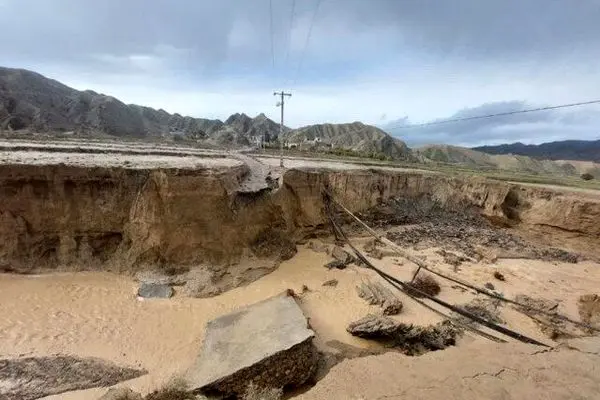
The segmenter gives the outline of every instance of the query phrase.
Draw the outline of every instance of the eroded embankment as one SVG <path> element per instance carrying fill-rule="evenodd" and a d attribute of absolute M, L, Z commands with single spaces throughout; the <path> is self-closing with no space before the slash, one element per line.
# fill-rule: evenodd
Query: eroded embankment
<path fill-rule="evenodd" d="M 327 225 L 321 189 L 327 186 L 337 199 L 353 211 L 365 210 L 395 196 L 417 197 L 427 195 L 443 204 L 468 204 L 479 208 L 487 216 L 520 225 L 542 225 L 592 238 L 600 237 L 600 198 L 591 196 L 581 196 L 539 188 L 519 186 L 473 178 L 455 178 L 417 173 L 367 170 L 343 171 L 311 170 L 290 170 L 285 173 L 281 187 L 275 191 L 264 190 L 254 193 L 241 193 L 237 190 L 248 172 L 245 166 L 188 170 L 172 169 L 86 168 L 62 165 L 2 165 L 0 171 L 0 268 L 6 271 L 23 272 L 48 269 L 106 269 L 131 272 L 151 268 L 172 268 L 204 264 L 229 265 L 254 254 L 263 257 L 281 257 L 282 242 L 296 240 Z"/>

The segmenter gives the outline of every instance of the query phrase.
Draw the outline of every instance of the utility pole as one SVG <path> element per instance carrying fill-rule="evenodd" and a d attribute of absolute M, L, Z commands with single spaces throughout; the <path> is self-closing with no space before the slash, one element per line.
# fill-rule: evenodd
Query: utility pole
<path fill-rule="evenodd" d="M 280 131 L 279 135 L 280 149 L 280 167 L 284 168 L 283 157 L 283 141 L 284 119 L 284 106 L 285 102 L 284 99 L 287 95 L 287 97 L 291 97 L 292 93 L 286 93 L 283 91 L 279 92 L 272 93 L 276 96 L 280 96 L 281 100 L 276 105 L 281 107 L 281 114 Z"/>

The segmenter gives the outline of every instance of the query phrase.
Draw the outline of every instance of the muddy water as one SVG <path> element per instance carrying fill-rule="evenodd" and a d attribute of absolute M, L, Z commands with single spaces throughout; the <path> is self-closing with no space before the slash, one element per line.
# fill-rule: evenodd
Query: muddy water
<path fill-rule="evenodd" d="M 32 276 L 0 274 L 0 357 L 30 355 L 69 354 L 104 358 L 121 365 L 145 368 L 150 374 L 122 384 L 145 393 L 160 387 L 174 376 L 183 373 L 196 357 L 201 347 L 206 322 L 220 315 L 279 293 L 289 288 L 300 294 L 304 284 L 310 290 L 301 295 L 301 305 L 317 335 L 317 344 L 322 348 L 328 340 L 337 340 L 359 347 L 377 346 L 351 336 L 345 332 L 346 324 L 378 309 L 366 305 L 356 294 L 355 286 L 363 280 L 373 278 L 372 272 L 353 266 L 343 270 L 326 270 L 322 265 L 331 259 L 325 254 L 301 247 L 296 257 L 284 263 L 274 272 L 249 285 L 210 299 L 193 299 L 177 296 L 172 299 L 140 301 L 135 296 L 136 284 L 131 278 L 107 273 L 75 273 Z M 559 311 L 578 319 L 576 301 L 580 294 L 594 293 L 600 285 L 600 265 L 589 262 L 577 264 L 562 264 L 525 260 L 502 260 L 494 265 L 464 263 L 458 272 L 453 272 L 451 267 L 442 265 L 432 248 L 418 253 L 440 269 L 455 273 L 462 278 L 481 285 L 492 280 L 498 290 L 511 297 L 520 293 L 561 301 Z M 400 294 L 405 306 L 398 319 L 404 322 L 427 324 L 439 322 L 440 316 L 419 306 Z M 545 342 L 550 342 L 530 319 L 505 306 L 501 315 L 511 327 Z M 392 256 L 373 261 L 376 265 L 404 280 L 409 279 L 417 266 Z M 441 298 L 451 303 L 462 304 L 473 298 L 473 294 L 453 288 L 451 284 L 440 282 L 442 286 Z M 107 389 L 103 388 L 63 394 L 48 399 L 96 399 Z M 497 268 L 507 277 L 505 282 L 493 281 L 492 274 Z M 321 286 L 328 279 L 338 279 L 337 287 Z M 468 336 L 461 340 L 459 346 L 480 339 Z"/>
<path fill-rule="evenodd" d="M 75 273 L 34 276 L 0 275 L 0 356 L 41 355 L 62 353 L 105 358 L 118 364 L 146 368 L 150 374 L 125 384 L 139 391 L 147 392 L 161 386 L 174 375 L 182 373 L 193 361 L 201 347 L 206 322 L 241 306 L 253 303 L 291 288 L 300 293 L 304 284 L 312 291 L 303 296 L 302 306 L 322 341 L 336 339 L 358 346 L 370 346 L 368 342 L 353 338 L 344 331 L 349 322 L 362 316 L 369 310 L 368 306 L 356 296 L 354 287 L 362 277 L 353 267 L 342 271 L 329 271 L 322 266 L 330 260 L 327 255 L 302 248 L 297 256 L 285 263 L 275 272 L 248 286 L 236 289 L 214 298 L 206 299 L 192 299 L 177 296 L 169 300 L 137 300 L 135 295 L 136 283 L 130 278 L 107 273 Z M 54 399 L 95 399 L 107 389 L 96 389 L 50 397 Z M 322 287 L 322 282 L 334 278 L 340 280 L 337 287 Z"/>

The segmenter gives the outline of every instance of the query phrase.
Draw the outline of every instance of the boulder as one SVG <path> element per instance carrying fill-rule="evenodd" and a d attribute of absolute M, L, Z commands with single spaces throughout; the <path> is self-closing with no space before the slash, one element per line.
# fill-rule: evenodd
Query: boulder
<path fill-rule="evenodd" d="M 142 283 L 138 290 L 138 296 L 144 298 L 170 298 L 173 294 L 173 290 L 171 286 L 165 284 L 147 283 Z"/>
<path fill-rule="evenodd" d="M 337 260 L 338 260 L 346 265 L 350 264 L 354 261 L 354 257 L 349 253 L 345 250 L 339 246 L 335 246 L 332 251 L 331 255 Z"/>

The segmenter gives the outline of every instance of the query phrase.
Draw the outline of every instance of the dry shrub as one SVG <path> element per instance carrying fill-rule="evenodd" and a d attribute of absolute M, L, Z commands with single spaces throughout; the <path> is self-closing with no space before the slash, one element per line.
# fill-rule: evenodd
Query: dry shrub
<path fill-rule="evenodd" d="M 496 279 L 501 281 L 505 281 L 505 278 L 503 274 L 497 271 L 495 271 L 493 275 Z"/>
<path fill-rule="evenodd" d="M 593 178 L 595 177 L 591 174 L 589 173 L 585 173 L 581 175 L 581 179 L 585 180 L 587 181 L 595 179 Z"/>
<path fill-rule="evenodd" d="M 283 390 L 279 388 L 261 388 L 252 382 L 248 386 L 242 400 L 280 400 L 283 394 Z"/>
<path fill-rule="evenodd" d="M 176 378 L 162 388 L 152 393 L 145 397 L 145 400 L 197 400 L 197 397 L 189 391 L 187 385 L 183 379 Z"/>
<path fill-rule="evenodd" d="M 587 294 L 581 296 L 578 301 L 578 310 L 581 318 L 584 323 L 600 326 L 600 296 L 596 294 Z"/>
<path fill-rule="evenodd" d="M 423 292 L 431 296 L 436 296 L 441 292 L 441 288 L 438 282 L 430 275 L 425 275 L 421 274 L 411 283 L 406 284 L 409 286 L 408 293 L 416 297 L 426 297 L 420 292 Z M 418 289 L 416 290 L 411 290 L 411 288 Z"/>

